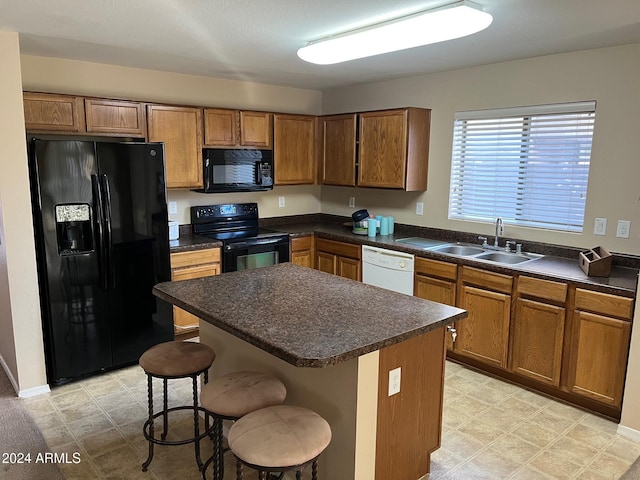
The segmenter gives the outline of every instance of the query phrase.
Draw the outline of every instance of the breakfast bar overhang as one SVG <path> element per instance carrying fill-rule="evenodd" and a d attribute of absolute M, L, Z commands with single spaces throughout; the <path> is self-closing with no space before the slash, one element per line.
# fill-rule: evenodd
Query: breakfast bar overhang
<path fill-rule="evenodd" d="M 242 370 L 255 370 L 276 375 L 288 388 L 287 403 L 313 409 L 329 422 L 333 433 L 331 444 L 320 458 L 319 478 L 325 480 L 369 480 L 378 479 L 417 480 L 429 472 L 430 455 L 440 444 L 445 352 L 445 325 L 466 317 L 465 310 L 393 292 L 289 263 L 183 281 L 161 283 L 154 287 L 155 296 L 200 317 L 200 341 L 215 349 L 217 356 L 210 372 L 211 376 Z M 389 371 L 401 368 L 400 392 L 389 396 Z"/>

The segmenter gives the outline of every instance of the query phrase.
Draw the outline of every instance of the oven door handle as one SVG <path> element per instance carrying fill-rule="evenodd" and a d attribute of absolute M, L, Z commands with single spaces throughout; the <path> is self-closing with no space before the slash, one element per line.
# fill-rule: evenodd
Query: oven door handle
<path fill-rule="evenodd" d="M 256 246 L 273 245 L 286 245 L 289 243 L 288 239 L 283 240 L 282 238 L 267 238 L 265 239 L 260 239 L 248 241 L 244 241 L 234 242 L 224 246 L 225 251 L 230 251 L 234 250 L 243 249 Z"/>

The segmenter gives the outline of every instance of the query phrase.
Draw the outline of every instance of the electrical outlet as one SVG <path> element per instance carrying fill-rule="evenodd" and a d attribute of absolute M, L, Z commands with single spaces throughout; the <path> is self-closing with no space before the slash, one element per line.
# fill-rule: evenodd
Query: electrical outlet
<path fill-rule="evenodd" d="M 172 215 L 177 214 L 177 202 L 173 201 L 169 201 L 171 202 L 168 202 L 168 214 Z"/>
<path fill-rule="evenodd" d="M 355 200 L 356 200 L 354 196 L 350 197 L 349 198 L 348 205 L 350 208 L 354 208 L 355 206 Z"/>
<path fill-rule="evenodd" d="M 594 235 L 605 235 L 606 233 L 607 219 L 605 218 L 595 218 L 594 223 Z"/>
<path fill-rule="evenodd" d="M 401 376 L 401 367 L 397 368 L 389 371 L 389 377 L 388 396 L 394 395 L 400 392 Z"/>
<path fill-rule="evenodd" d="M 280 196 L 279 198 L 278 196 L 278 204 L 279 208 L 284 208 L 285 206 L 285 198 L 284 196 Z"/>
<path fill-rule="evenodd" d="M 416 215 L 423 215 L 424 206 L 423 202 L 417 202 L 416 205 Z"/>
<path fill-rule="evenodd" d="M 617 228 L 616 233 L 616 237 L 621 238 L 629 238 L 630 236 L 630 221 L 626 220 L 618 220 Z"/>

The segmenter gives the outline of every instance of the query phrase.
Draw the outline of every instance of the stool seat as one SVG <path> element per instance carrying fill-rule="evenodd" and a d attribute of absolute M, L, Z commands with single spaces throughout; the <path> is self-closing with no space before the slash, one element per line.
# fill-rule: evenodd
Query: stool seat
<path fill-rule="evenodd" d="M 202 388 L 200 396 L 200 405 L 213 414 L 231 419 L 236 419 L 256 410 L 266 407 L 283 404 L 287 393 L 286 388 L 280 380 L 272 376 L 259 372 L 245 371 L 241 372 L 235 372 L 213 379 Z"/>
<path fill-rule="evenodd" d="M 170 378 L 187 376 L 196 372 L 200 372 L 210 367 L 215 359 L 216 355 L 213 349 L 200 343 L 192 342 L 170 341 L 153 346 L 143 353 L 139 360 L 139 363 L 146 373 L 156 376 Z"/>
<path fill-rule="evenodd" d="M 255 411 L 244 416 L 231 426 L 228 437 L 229 446 L 234 454 L 245 463 L 266 469 L 282 467 L 293 467 L 305 464 L 317 458 L 329 444 L 331 439 L 331 430 L 329 424 L 318 414 L 308 409 L 296 406 L 278 405 Z"/>

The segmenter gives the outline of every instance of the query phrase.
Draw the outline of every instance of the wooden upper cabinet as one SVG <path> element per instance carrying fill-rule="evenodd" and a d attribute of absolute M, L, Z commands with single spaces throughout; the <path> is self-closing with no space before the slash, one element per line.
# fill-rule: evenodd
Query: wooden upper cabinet
<path fill-rule="evenodd" d="M 322 118 L 323 128 L 323 149 L 322 184 L 356 186 L 356 148 L 357 114 L 347 114 L 345 115 L 327 116 Z"/>
<path fill-rule="evenodd" d="M 316 117 L 305 115 L 296 115 L 274 114 L 274 169 L 275 185 L 315 184 L 317 177 L 315 147 Z"/>
<path fill-rule="evenodd" d="M 401 189 L 408 191 L 417 191 L 426 190 L 427 184 L 430 125 L 430 110 L 417 108 L 406 108 L 402 109 L 361 113 L 359 129 L 359 153 L 358 186 Z"/>
<path fill-rule="evenodd" d="M 146 137 L 146 117 L 143 104 L 139 102 L 135 102 L 114 100 L 93 98 L 85 98 L 86 125 L 86 131 L 89 133 L 95 133 L 121 135 L 129 135 L 133 137 Z"/>
<path fill-rule="evenodd" d="M 251 147 L 267 149 L 272 149 L 273 123 L 273 114 L 266 112 L 238 111 L 239 110 L 206 108 L 204 112 L 204 146 L 209 147 L 231 148 L 236 147 Z"/>
<path fill-rule="evenodd" d="M 150 142 L 165 142 L 165 163 L 167 182 L 167 188 L 203 188 L 202 149 L 202 110 L 198 108 L 161 105 L 147 105 L 148 137 Z"/>
<path fill-rule="evenodd" d="M 81 97 L 62 95 L 40 93 L 24 92 L 23 99 L 25 122 L 26 130 L 36 132 L 75 133 L 86 132 L 84 105 L 84 99 Z"/>

